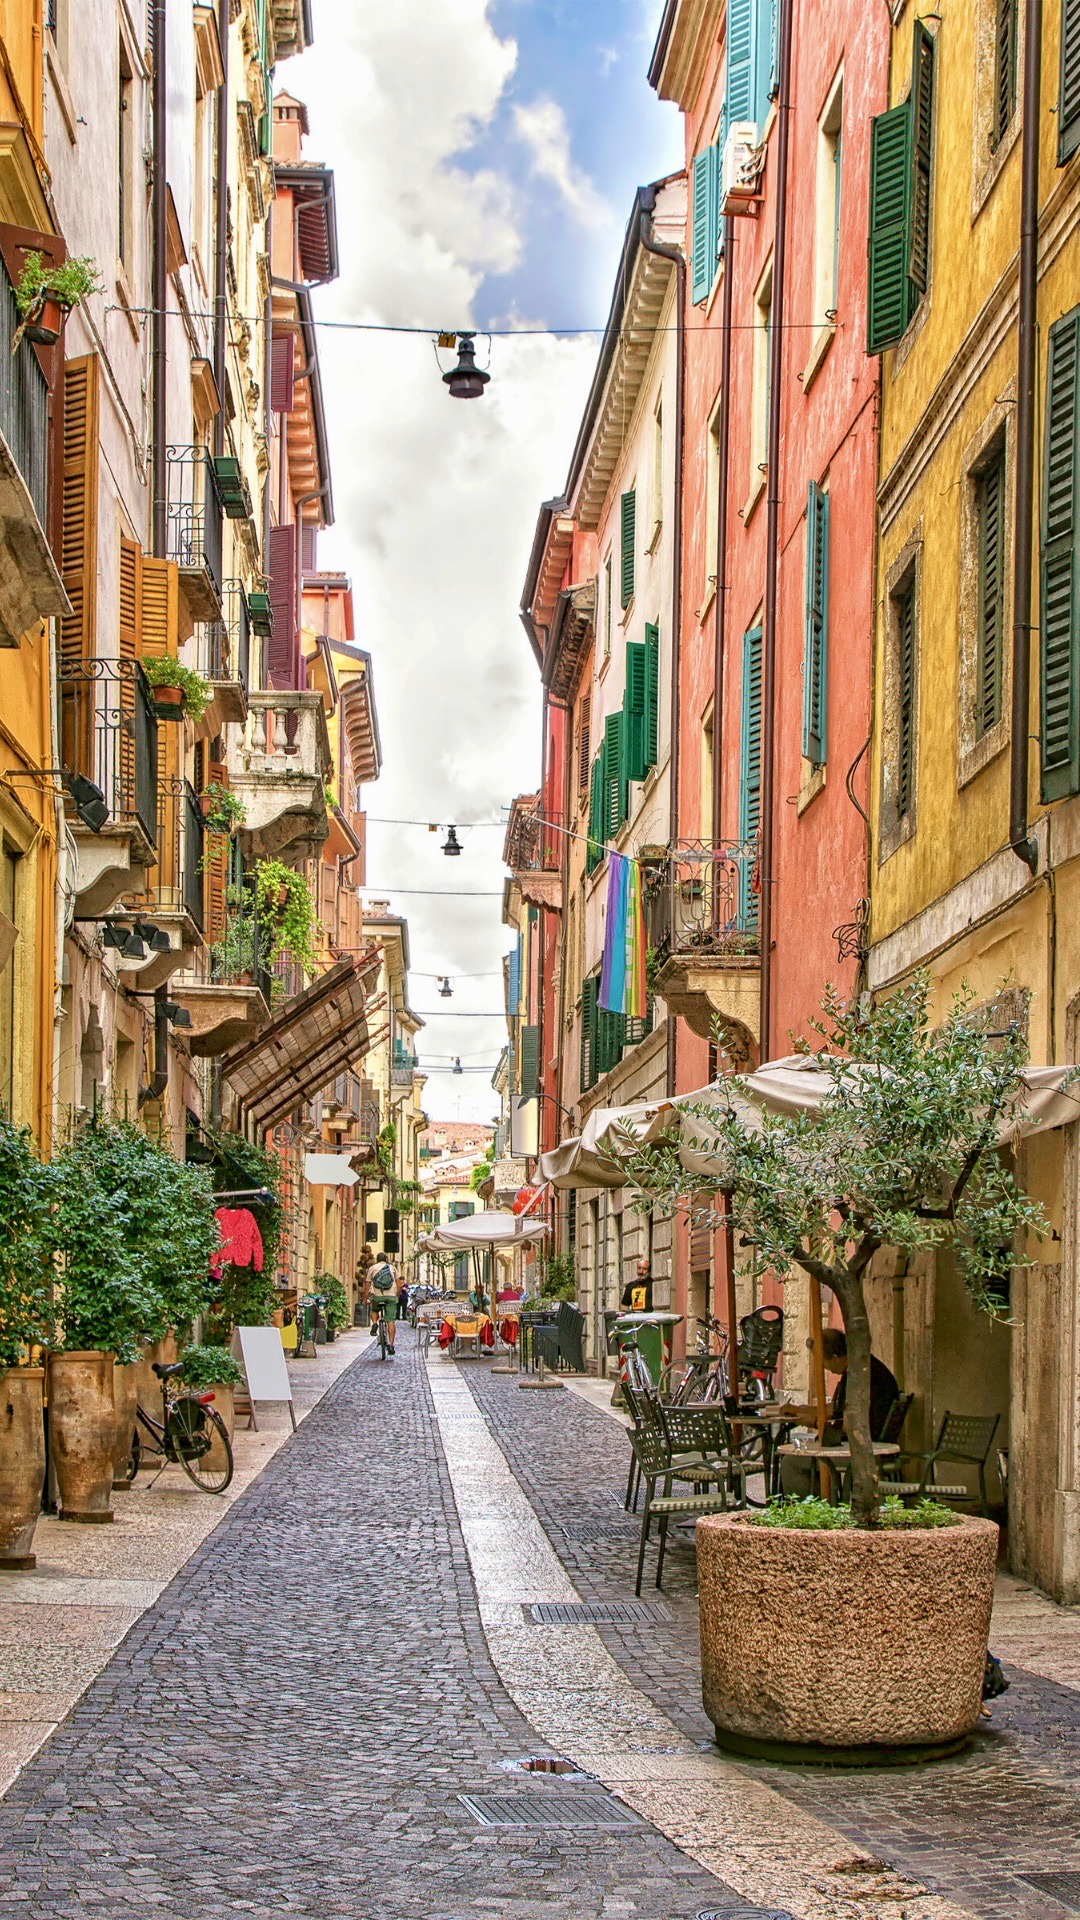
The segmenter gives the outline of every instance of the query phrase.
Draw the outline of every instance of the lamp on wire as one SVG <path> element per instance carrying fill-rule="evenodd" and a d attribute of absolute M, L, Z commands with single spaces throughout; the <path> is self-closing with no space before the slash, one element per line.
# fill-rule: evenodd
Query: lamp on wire
<path fill-rule="evenodd" d="M 442 977 L 439 989 L 440 997 L 447 998 L 452 997 L 452 989 L 449 977 Z"/>
<path fill-rule="evenodd" d="M 455 367 L 442 375 L 443 381 L 452 397 L 460 399 L 472 399 L 482 397 L 491 375 L 475 365 L 475 336 L 469 332 L 456 335 L 458 359 Z M 442 335 L 439 343 L 453 345 L 454 336 Z"/>
<path fill-rule="evenodd" d="M 454 1059 L 452 1072 L 455 1076 L 464 1074 L 460 1058 L 456 1056 Z"/>
<path fill-rule="evenodd" d="M 441 849 L 445 857 L 459 857 L 463 851 L 457 837 L 455 824 L 448 827 L 448 838 Z"/>

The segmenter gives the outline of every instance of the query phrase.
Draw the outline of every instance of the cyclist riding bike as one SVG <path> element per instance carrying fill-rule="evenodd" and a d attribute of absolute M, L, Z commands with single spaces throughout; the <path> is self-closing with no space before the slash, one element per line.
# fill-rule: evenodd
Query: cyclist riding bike
<path fill-rule="evenodd" d="M 389 1261 L 384 1254 L 381 1261 L 376 1264 L 371 1275 L 371 1297 L 372 1333 L 377 1334 L 380 1319 L 386 1324 L 386 1344 L 388 1355 L 393 1356 L 399 1306 L 396 1275 Z"/>

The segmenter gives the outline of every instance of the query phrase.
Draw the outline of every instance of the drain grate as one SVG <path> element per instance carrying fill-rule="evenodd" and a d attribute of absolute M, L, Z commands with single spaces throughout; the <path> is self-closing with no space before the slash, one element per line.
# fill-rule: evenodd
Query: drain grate
<path fill-rule="evenodd" d="M 697 1920 L 792 1920 L 792 1916 L 786 1910 L 770 1909 L 748 1904 L 740 1900 L 736 1900 L 698 1913 Z"/>
<path fill-rule="evenodd" d="M 578 1601 L 559 1603 L 534 1603 L 524 1607 L 525 1616 L 536 1624 L 621 1624 L 666 1623 L 671 1621 L 672 1615 L 669 1609 L 661 1603 L 637 1601 L 613 1602 L 589 1602 Z"/>
<path fill-rule="evenodd" d="M 1022 1883 L 1028 1885 L 1037 1891 L 1057 1900 L 1072 1911 L 1080 1913 L 1080 1871 L 1064 1870 L 1055 1872 L 1038 1872 L 1027 1874 L 1018 1874 L 1014 1876 Z"/>
<path fill-rule="evenodd" d="M 568 1541 L 580 1543 L 587 1543 L 610 1538 L 638 1538 L 640 1534 L 640 1526 L 631 1522 L 606 1523 L 600 1522 L 583 1522 L 564 1526 L 560 1529 Z"/>
<path fill-rule="evenodd" d="M 536 1828 L 621 1828 L 641 1825 L 639 1819 L 629 1808 L 602 1791 L 579 1791 L 566 1789 L 559 1792 L 521 1792 L 498 1795 L 461 1794 L 457 1797 L 478 1822 L 488 1826 L 503 1825 Z"/>

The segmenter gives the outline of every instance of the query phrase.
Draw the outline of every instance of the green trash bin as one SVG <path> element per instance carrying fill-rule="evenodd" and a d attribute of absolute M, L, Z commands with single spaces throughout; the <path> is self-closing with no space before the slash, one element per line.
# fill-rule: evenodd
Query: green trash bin
<path fill-rule="evenodd" d="M 620 1355 L 620 1376 L 625 1377 L 623 1347 L 628 1335 L 632 1337 L 642 1355 L 654 1384 L 658 1385 L 664 1368 L 670 1363 L 673 1329 L 681 1322 L 682 1316 L 667 1312 L 655 1311 L 651 1312 L 629 1312 L 618 1316 L 614 1329 Z"/>

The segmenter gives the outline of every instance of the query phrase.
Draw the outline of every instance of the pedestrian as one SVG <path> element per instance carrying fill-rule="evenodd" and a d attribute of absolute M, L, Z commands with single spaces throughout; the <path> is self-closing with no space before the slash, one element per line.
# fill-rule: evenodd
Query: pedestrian
<path fill-rule="evenodd" d="M 646 1256 L 637 1261 L 636 1277 L 625 1284 L 620 1301 L 620 1305 L 623 1311 L 652 1312 L 653 1283 L 650 1261 Z"/>
<path fill-rule="evenodd" d="M 387 1351 L 393 1357 L 398 1307 L 397 1277 L 385 1251 L 371 1272 L 371 1299 L 373 1334 L 377 1329 L 380 1317 L 385 1321 L 387 1330 Z"/>

